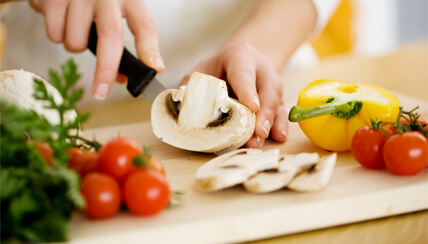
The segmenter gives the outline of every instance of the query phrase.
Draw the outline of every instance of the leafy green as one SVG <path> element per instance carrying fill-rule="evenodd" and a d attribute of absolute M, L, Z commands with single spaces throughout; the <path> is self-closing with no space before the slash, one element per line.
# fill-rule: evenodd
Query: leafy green
<path fill-rule="evenodd" d="M 44 102 L 46 107 L 57 111 L 60 118 L 60 123 L 56 125 L 52 124 L 44 117 L 39 115 L 33 111 L 25 110 L 4 101 L 0 101 L 0 158 L 1 241 L 12 242 L 32 242 L 63 241 L 67 239 L 68 226 L 71 215 L 73 211 L 84 206 L 84 200 L 79 191 L 79 178 L 76 172 L 69 169 L 67 164 L 68 156 L 65 152 L 67 148 L 75 146 L 79 137 L 77 133 L 81 123 L 88 119 L 89 114 L 79 115 L 72 121 L 67 121 L 64 116 L 68 111 L 72 110 L 83 95 L 83 90 L 74 88 L 80 76 L 77 71 L 77 67 L 72 60 L 68 60 L 61 68 L 61 75 L 54 71 L 50 70 L 50 80 L 63 97 L 63 103 L 57 103 L 46 88 L 43 81 L 35 79 L 35 98 Z M 37 149 L 35 143 L 41 141 L 48 143 L 53 150 L 53 166 L 48 165 Z"/>

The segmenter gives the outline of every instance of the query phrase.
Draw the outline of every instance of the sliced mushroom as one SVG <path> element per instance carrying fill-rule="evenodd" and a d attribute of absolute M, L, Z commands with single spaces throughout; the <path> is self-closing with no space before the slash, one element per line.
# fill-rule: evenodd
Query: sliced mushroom
<path fill-rule="evenodd" d="M 263 151 L 255 149 L 239 149 L 219 156 L 207 162 L 198 169 L 195 176 L 195 180 L 196 188 L 201 192 L 212 192 L 243 183 L 245 181 L 250 177 L 260 171 L 271 169 L 278 167 L 279 153 L 278 149 Z"/>
<path fill-rule="evenodd" d="M 63 100 L 57 89 L 40 77 L 32 73 L 21 70 L 10 70 L 6 71 L 0 72 L 0 99 L 14 104 L 24 109 L 33 110 L 40 115 L 45 116 L 48 121 L 53 124 L 60 124 L 60 118 L 58 112 L 55 110 L 44 108 L 45 104 L 41 101 L 37 100 L 33 97 L 34 91 L 34 78 L 38 79 L 44 82 L 46 88 L 50 95 L 52 95 L 56 103 L 61 103 Z M 75 120 L 77 114 L 73 109 L 72 111 L 66 111 L 64 117 L 65 122 Z"/>
<path fill-rule="evenodd" d="M 295 167 L 297 168 L 297 172 L 301 172 L 307 170 L 318 162 L 320 157 L 318 153 L 301 153 L 297 154 L 286 154 L 281 156 L 281 158 L 283 157 L 282 163 L 280 163 L 279 167 L 279 171 L 285 171 L 289 170 L 290 167 Z"/>
<path fill-rule="evenodd" d="M 248 141 L 254 132 L 255 124 L 255 114 L 245 106 L 236 100 L 229 97 L 226 84 L 224 81 L 211 76 L 195 72 L 192 75 L 187 85 L 179 88 L 166 90 L 159 94 L 152 105 L 151 121 L 154 134 L 164 142 L 176 147 L 192 151 L 207 152 L 217 152 L 229 147 L 238 148 Z"/>
<path fill-rule="evenodd" d="M 284 188 L 293 178 L 297 173 L 297 169 L 294 167 L 290 167 L 290 169 L 282 172 L 277 170 L 271 170 L 260 172 L 252 177 L 248 180 L 242 183 L 246 190 L 252 193 L 263 193 L 272 192 Z"/>
<path fill-rule="evenodd" d="M 243 183 L 246 190 L 253 193 L 263 193 L 275 191 L 283 188 L 292 181 L 295 175 L 302 171 L 303 171 L 316 164 L 319 158 L 318 153 L 302 153 L 293 155 L 291 154 L 281 156 L 279 161 L 278 168 L 273 170 L 269 170 L 260 172 L 253 176 L 248 180 Z"/>
<path fill-rule="evenodd" d="M 326 156 L 321 157 L 318 163 L 306 171 L 303 172 L 294 178 L 287 186 L 290 189 L 296 191 L 304 191 L 302 192 L 310 191 L 314 191 L 319 190 L 326 186 L 329 182 L 336 162 L 337 154 L 333 153 Z"/>

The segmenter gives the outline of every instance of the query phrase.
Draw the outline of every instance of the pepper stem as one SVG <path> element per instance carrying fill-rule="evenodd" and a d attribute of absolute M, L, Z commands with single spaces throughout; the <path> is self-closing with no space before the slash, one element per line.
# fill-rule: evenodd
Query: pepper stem
<path fill-rule="evenodd" d="M 289 116 L 289 121 L 294 122 L 298 122 L 307 119 L 329 114 L 340 118 L 349 119 L 356 115 L 361 109 L 363 104 L 361 101 L 350 101 L 344 102 L 339 99 L 332 97 L 327 100 L 326 104 L 324 104 L 311 108 L 304 109 L 297 106 L 293 106 L 290 111 Z"/>

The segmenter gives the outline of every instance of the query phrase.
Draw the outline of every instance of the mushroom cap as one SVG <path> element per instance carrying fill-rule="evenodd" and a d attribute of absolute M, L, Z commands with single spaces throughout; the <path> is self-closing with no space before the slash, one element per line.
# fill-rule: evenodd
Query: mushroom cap
<path fill-rule="evenodd" d="M 63 100 L 62 97 L 58 90 L 49 83 L 40 77 L 32 73 L 21 70 L 10 70 L 6 71 L 0 72 L 0 99 L 14 104 L 24 109 L 33 110 L 38 114 L 43 116 L 52 124 L 60 124 L 60 118 L 58 112 L 53 109 L 48 109 L 44 107 L 43 101 L 37 100 L 33 97 L 35 84 L 33 79 L 35 78 L 41 80 L 45 85 L 48 92 L 52 95 L 55 102 L 60 104 Z M 75 110 L 65 112 L 64 120 L 67 122 L 75 119 L 77 115 Z"/>
<path fill-rule="evenodd" d="M 156 98 L 152 106 L 151 121 L 154 134 L 164 142 L 175 147 L 192 151 L 206 152 L 210 153 L 217 152 L 229 147 L 238 148 L 247 142 L 254 132 L 255 124 L 255 114 L 248 108 L 234 99 L 228 97 L 227 87 L 224 81 L 211 76 L 198 73 L 193 73 L 187 86 L 163 91 Z M 228 116 L 224 119 L 220 118 L 223 114 Z"/>

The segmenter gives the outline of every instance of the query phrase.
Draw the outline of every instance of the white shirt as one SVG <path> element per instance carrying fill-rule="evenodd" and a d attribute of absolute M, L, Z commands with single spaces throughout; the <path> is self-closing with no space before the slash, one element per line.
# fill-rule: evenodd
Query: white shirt
<path fill-rule="evenodd" d="M 233 32 L 250 12 L 255 0 L 170 0 L 166 1 L 152 0 L 145 0 L 157 23 L 159 31 L 160 49 L 166 65 L 166 70 L 157 77 L 164 85 L 171 88 L 177 86 L 184 75 L 200 61 L 213 53 L 223 40 Z M 88 51 L 78 54 L 68 53 L 60 44 L 55 44 L 48 40 L 45 29 L 43 16 L 33 11 L 27 2 L 15 2 L 3 7 L 0 11 L 3 20 L 6 26 L 6 39 L 1 70 L 16 69 L 23 69 L 34 73 L 48 79 L 48 70 L 52 68 L 57 70 L 64 61 L 72 56 L 77 63 L 82 76 L 80 84 L 86 89 L 83 103 L 96 103 L 90 92 L 95 68 L 95 57 Z M 341 0 L 313 0 L 318 13 L 318 19 L 312 37 L 321 31 Z M 315 52 L 307 45 L 303 45 L 296 52 L 287 68 L 315 62 L 317 58 Z M 107 100 L 111 101 L 130 97 L 123 85 L 116 84 Z M 135 47 L 133 37 L 127 27 L 125 33 L 125 46 L 135 55 Z"/>

